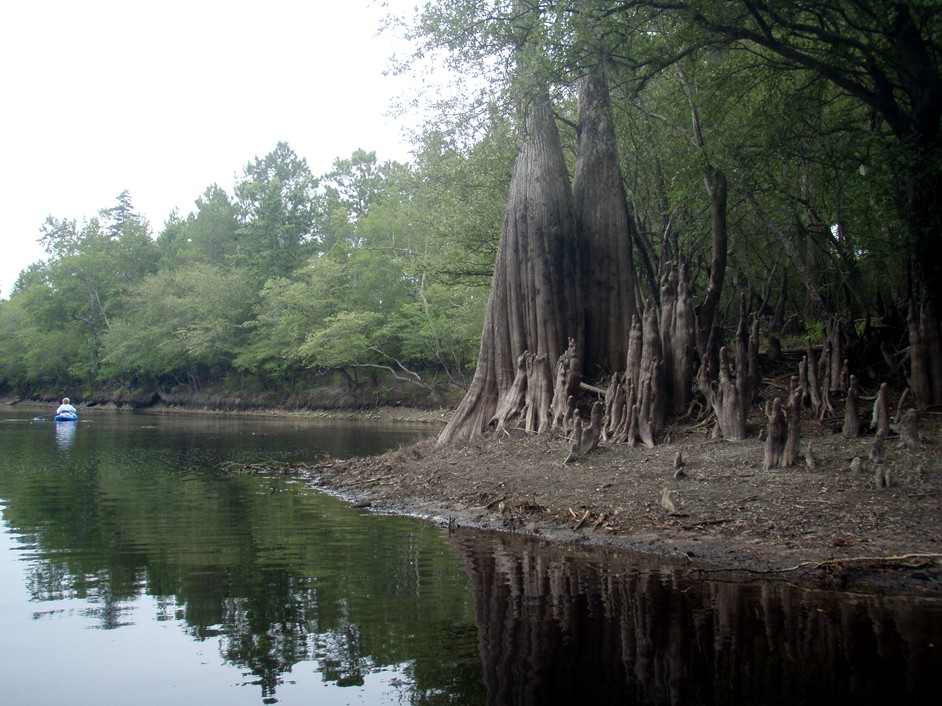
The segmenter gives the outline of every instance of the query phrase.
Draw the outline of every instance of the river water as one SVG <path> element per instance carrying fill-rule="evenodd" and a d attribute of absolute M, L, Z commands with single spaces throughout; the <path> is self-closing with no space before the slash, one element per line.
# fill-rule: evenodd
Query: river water
<path fill-rule="evenodd" d="M 306 461 L 381 452 L 431 433 L 422 427 L 229 417 L 86 413 L 78 424 L 60 424 L 8 409 L 0 417 L 0 702 L 19 705 L 90 704 L 658 704 L 937 703 L 942 689 L 942 601 L 924 596 L 820 591 L 783 582 L 744 582 L 692 575 L 687 567 L 635 559 L 584 547 L 553 547 L 514 536 L 448 530 L 409 518 L 378 516 L 348 507 L 291 479 L 221 473 L 220 462 Z"/>

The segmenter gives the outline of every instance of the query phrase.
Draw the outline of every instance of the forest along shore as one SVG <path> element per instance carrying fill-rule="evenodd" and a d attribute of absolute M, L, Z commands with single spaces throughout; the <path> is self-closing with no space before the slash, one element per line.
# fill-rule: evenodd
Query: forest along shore
<path fill-rule="evenodd" d="M 323 461 L 315 465 L 269 470 L 295 473 L 319 489 L 338 495 L 358 506 L 384 512 L 420 516 L 451 528 L 460 525 L 530 534 L 553 541 L 591 543 L 679 560 L 697 569 L 820 582 L 836 587 L 880 587 L 942 595 L 942 465 L 939 460 L 942 416 L 926 414 L 920 428 L 922 448 L 909 451 L 890 438 L 881 464 L 867 460 L 872 438 L 845 439 L 820 422 L 806 424 L 803 433 L 812 446 L 813 464 L 764 471 L 763 445 L 757 433 L 743 443 L 715 440 L 698 427 L 672 427 L 667 442 L 653 448 L 604 445 L 575 463 L 564 463 L 571 444 L 549 435 L 489 438 L 463 445 L 439 447 L 431 440 L 371 458 Z"/>

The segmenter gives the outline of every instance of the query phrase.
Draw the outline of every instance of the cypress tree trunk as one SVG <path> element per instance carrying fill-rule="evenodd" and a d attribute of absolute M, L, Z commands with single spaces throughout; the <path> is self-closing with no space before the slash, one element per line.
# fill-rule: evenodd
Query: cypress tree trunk
<path fill-rule="evenodd" d="M 591 257 L 583 257 L 581 265 L 581 287 L 585 310 L 585 338 L 583 368 L 585 374 L 594 377 L 622 369 L 627 352 L 626 332 L 636 311 L 633 270 L 630 244 L 632 223 L 629 213 L 619 164 L 606 75 L 603 63 L 581 80 L 579 86 L 579 148 L 572 186 L 578 246 L 581 253 L 591 253 Z"/>
<path fill-rule="evenodd" d="M 569 335 L 579 342 L 584 341 L 582 309 L 577 282 L 577 269 L 572 198 L 566 167 L 548 95 L 542 93 L 529 106 L 523 143 L 515 165 L 486 312 L 477 368 L 467 393 L 438 440 L 441 445 L 469 439 L 486 431 L 504 395 L 513 394 L 517 358 L 526 351 L 546 356 L 552 366 L 567 348 Z M 530 410 L 534 418 L 543 416 L 541 412 Z"/>
<path fill-rule="evenodd" d="M 681 414 L 693 398 L 693 387 L 696 346 L 696 314 L 691 289 L 689 272 L 686 262 L 682 261 L 679 270 L 677 297 L 672 333 L 672 355 L 673 369 L 672 374 L 673 404 L 674 412 Z"/>
<path fill-rule="evenodd" d="M 727 261 L 728 240 L 727 223 L 727 202 L 728 190 L 726 176 L 721 170 L 708 168 L 705 173 L 705 180 L 711 204 L 711 232 L 712 254 L 708 287 L 698 315 L 697 340 L 702 366 L 706 366 L 707 378 L 711 379 L 718 369 L 718 357 L 722 336 L 719 330 L 718 314 L 720 298 L 724 284 Z"/>

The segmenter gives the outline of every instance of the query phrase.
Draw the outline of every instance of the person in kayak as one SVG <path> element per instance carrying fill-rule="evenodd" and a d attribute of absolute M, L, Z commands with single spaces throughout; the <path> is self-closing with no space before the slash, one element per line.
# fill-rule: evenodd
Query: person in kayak
<path fill-rule="evenodd" d="M 66 397 L 62 399 L 62 404 L 60 404 L 56 411 L 56 415 L 66 414 L 71 415 L 77 415 L 77 411 L 75 407 L 70 403 L 70 399 Z"/>

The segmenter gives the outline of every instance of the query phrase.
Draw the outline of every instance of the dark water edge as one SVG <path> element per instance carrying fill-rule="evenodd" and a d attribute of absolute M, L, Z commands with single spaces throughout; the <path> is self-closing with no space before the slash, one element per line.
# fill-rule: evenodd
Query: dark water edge
<path fill-rule="evenodd" d="M 781 581 L 723 581 L 699 579 L 683 566 L 594 549 L 552 546 L 509 534 L 458 533 L 453 540 L 464 556 L 474 594 L 488 704 L 502 704 L 936 704 L 942 689 L 942 600 L 902 595 L 818 590 Z"/>

